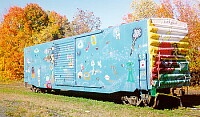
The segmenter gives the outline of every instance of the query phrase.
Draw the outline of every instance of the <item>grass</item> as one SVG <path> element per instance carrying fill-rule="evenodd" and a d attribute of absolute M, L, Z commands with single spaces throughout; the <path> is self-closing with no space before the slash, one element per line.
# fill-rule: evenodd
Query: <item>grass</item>
<path fill-rule="evenodd" d="M 22 116 L 31 117 L 39 116 L 40 117 L 61 116 L 74 117 L 100 117 L 98 116 L 105 117 L 107 116 L 112 117 L 129 117 L 136 116 L 152 117 L 161 116 L 165 117 L 178 116 L 191 116 L 200 115 L 200 114 L 199 110 L 193 110 L 189 108 L 181 108 L 174 110 L 157 110 L 147 107 L 139 107 L 117 104 L 116 104 L 112 102 L 107 102 L 94 100 L 83 98 L 75 97 L 71 97 L 59 95 L 47 94 L 43 94 L 30 92 L 28 88 L 24 88 L 22 84 L 18 83 L 14 84 L 10 84 L 6 84 L 0 85 L 0 116 L 4 114 L 8 116 L 18 117 Z M 200 108 L 200 106 L 197 106 L 197 108 Z"/>

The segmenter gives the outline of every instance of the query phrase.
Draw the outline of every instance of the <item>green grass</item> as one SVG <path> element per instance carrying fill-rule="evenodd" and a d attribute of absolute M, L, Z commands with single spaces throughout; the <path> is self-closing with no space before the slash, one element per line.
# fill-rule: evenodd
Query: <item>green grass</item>
<path fill-rule="evenodd" d="M 11 116 L 17 117 L 18 116 L 39 116 L 44 117 L 64 115 L 65 116 L 70 116 L 74 117 L 79 116 L 85 117 L 90 116 L 106 116 L 115 116 L 119 117 L 138 116 L 152 117 L 161 116 L 165 117 L 178 116 L 189 116 L 200 115 L 200 112 L 197 110 L 192 110 L 188 108 L 181 108 L 174 110 L 167 110 L 169 109 L 161 110 L 156 110 L 152 108 L 146 107 L 139 107 L 117 104 L 116 104 L 112 102 L 108 102 L 100 101 L 89 99 L 77 97 L 71 97 L 59 95 L 48 94 L 36 93 L 30 92 L 28 88 L 24 88 L 23 85 L 16 85 L 12 84 L 10 85 L 0 85 L 0 106 L 2 105 L 4 106 L 6 115 Z M 197 106 L 198 109 L 200 106 Z M 1 117 L 1 112 L 0 115 Z"/>

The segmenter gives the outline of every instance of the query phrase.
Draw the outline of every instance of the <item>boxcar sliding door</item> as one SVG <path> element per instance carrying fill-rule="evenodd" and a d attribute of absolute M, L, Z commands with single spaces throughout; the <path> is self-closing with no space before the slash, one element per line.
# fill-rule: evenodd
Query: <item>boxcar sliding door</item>
<path fill-rule="evenodd" d="M 75 83 L 75 43 L 74 39 L 65 39 L 65 40 L 55 43 L 55 67 L 55 84 L 58 86 L 74 85 Z"/>

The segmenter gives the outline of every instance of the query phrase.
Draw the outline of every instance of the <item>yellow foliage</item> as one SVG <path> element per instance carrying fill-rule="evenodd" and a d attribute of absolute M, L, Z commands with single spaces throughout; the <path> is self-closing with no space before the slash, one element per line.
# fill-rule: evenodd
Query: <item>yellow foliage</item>
<path fill-rule="evenodd" d="M 65 28 L 61 28 L 68 24 L 67 20 L 65 16 L 61 16 L 58 14 L 54 12 L 50 12 L 49 16 L 48 18 L 48 13 L 43 10 L 39 5 L 35 4 L 28 4 L 25 8 L 21 8 L 16 6 L 10 8 L 8 13 L 4 15 L 4 19 L 1 24 L 0 27 L 0 80 L 19 80 L 23 79 L 23 66 L 24 62 L 23 57 L 23 51 L 24 47 L 25 47 L 53 40 L 59 38 L 61 38 L 65 36 Z"/>

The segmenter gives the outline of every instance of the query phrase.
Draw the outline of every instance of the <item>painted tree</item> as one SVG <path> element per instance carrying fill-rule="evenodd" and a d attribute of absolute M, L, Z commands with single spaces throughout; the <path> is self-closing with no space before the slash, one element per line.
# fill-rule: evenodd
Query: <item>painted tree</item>
<path fill-rule="evenodd" d="M 90 12 L 86 10 L 85 11 L 80 9 L 77 9 L 77 13 L 75 14 L 74 19 L 71 23 L 71 27 L 72 35 L 76 35 L 84 33 L 93 31 L 98 29 L 99 28 L 101 23 L 100 18 L 95 16 L 93 12 Z"/>

